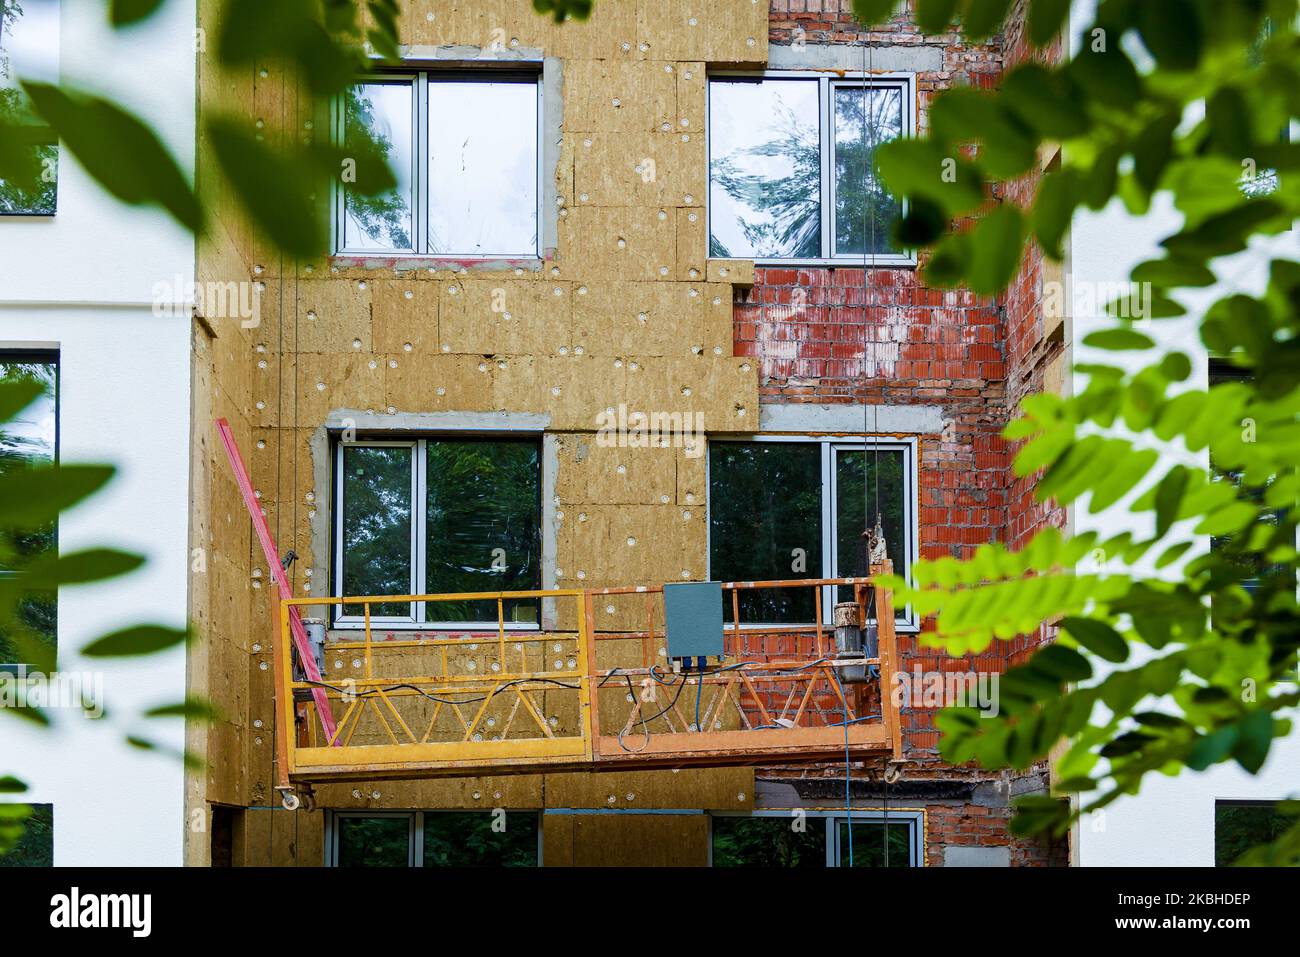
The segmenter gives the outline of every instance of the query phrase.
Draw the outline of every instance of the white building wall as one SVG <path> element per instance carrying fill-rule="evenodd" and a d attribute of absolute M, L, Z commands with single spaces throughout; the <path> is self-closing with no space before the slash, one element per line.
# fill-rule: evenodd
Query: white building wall
<path fill-rule="evenodd" d="M 1149 774 L 1139 795 L 1118 800 L 1101 814 L 1084 817 L 1077 828 L 1077 863 L 1086 866 L 1212 866 L 1214 862 L 1214 810 L 1216 800 L 1276 800 L 1300 794 L 1300 733 L 1276 743 L 1259 775 L 1251 776 L 1234 763 L 1219 765 L 1200 775 L 1186 770 L 1176 778 Z M 1160 256 L 1159 240 L 1179 230 L 1181 215 L 1167 202 L 1155 204 L 1148 215 L 1134 218 L 1116 201 L 1100 212 L 1084 211 L 1074 219 L 1070 242 L 1071 279 L 1073 290 L 1073 357 L 1076 362 L 1096 362 L 1140 368 L 1152 362 L 1152 353 L 1119 353 L 1088 349 L 1079 343 L 1092 331 L 1112 325 L 1112 320 L 1099 314 L 1108 297 L 1094 295 L 1100 284 L 1127 283 L 1131 269 L 1141 261 Z M 1187 317 L 1143 322 L 1139 328 L 1155 340 L 1160 350 L 1182 350 L 1193 360 L 1192 384 L 1205 384 L 1209 359 L 1197 333 L 1197 317 L 1219 296 L 1198 294 L 1179 298 L 1190 309 Z M 1221 284 L 1258 292 L 1266 284 L 1268 260 L 1281 254 L 1293 259 L 1297 253 L 1296 236 L 1291 234 L 1256 243 L 1250 250 L 1215 265 Z M 1131 530 L 1136 538 L 1154 534 L 1154 517 L 1129 513 L 1127 504 L 1137 493 L 1096 516 L 1077 506 L 1070 511 L 1074 533 L 1096 530 L 1103 539 Z M 1091 3 L 1075 4 L 1071 31 L 1076 43 L 1092 19 Z M 1163 447 L 1162 463 L 1180 460 L 1205 466 L 1205 456 L 1190 456 L 1180 445 Z M 1160 554 L 1156 548 L 1138 572 L 1157 575 L 1150 563 Z M 1085 387 L 1087 378 L 1075 376 L 1075 391 Z M 1162 574 L 1177 578 L 1180 566 L 1175 565 Z M 1206 538 L 1199 552 L 1209 548 Z"/>
<path fill-rule="evenodd" d="M 141 552 L 149 562 L 143 570 L 109 583 L 63 589 L 59 597 L 59 668 L 102 672 L 109 717 L 95 723 L 69 711 L 53 711 L 54 729 L 46 732 L 0 714 L 0 773 L 16 774 L 31 786 L 29 801 L 53 804 L 56 865 L 179 865 L 182 859 L 183 769 L 179 758 L 130 748 L 123 739 L 130 730 L 179 752 L 184 735 L 180 720 L 130 720 L 148 707 L 180 701 L 185 693 L 185 650 L 139 659 L 83 659 L 77 652 L 90 640 L 121 627 L 150 621 L 179 627 L 185 623 L 188 556 L 189 318 L 153 316 L 154 285 L 164 281 L 188 288 L 193 279 L 194 239 L 159 210 L 125 206 L 104 193 L 63 148 L 60 155 L 57 215 L 45 218 L 0 217 L 0 349 L 57 347 L 60 353 L 60 455 L 63 462 L 109 462 L 120 472 L 105 490 L 60 519 L 59 538 L 62 551 L 107 544 Z M 128 31 L 112 31 L 100 0 L 63 0 L 60 19 L 60 59 L 64 80 L 118 99 L 157 130 L 185 170 L 193 170 L 195 100 L 194 3 L 171 0 L 157 17 Z"/>

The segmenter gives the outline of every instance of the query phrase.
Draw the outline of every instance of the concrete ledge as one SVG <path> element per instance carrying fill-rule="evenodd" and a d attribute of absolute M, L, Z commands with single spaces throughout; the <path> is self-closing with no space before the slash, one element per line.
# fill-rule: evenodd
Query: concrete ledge
<path fill-rule="evenodd" d="M 1010 848 L 1006 846 L 990 847 L 960 846 L 949 846 L 944 849 L 944 867 L 1010 867 Z"/>
<path fill-rule="evenodd" d="M 873 432 L 911 434 L 933 434 L 942 432 L 945 424 L 942 407 L 929 405 L 896 405 L 866 406 L 859 404 L 780 403 L 762 405 L 760 409 L 760 429 L 765 432 L 845 432 L 862 434 L 866 425 Z"/>
<path fill-rule="evenodd" d="M 808 69 L 862 72 L 864 52 L 862 46 L 840 45 L 827 45 L 806 43 L 800 49 L 789 45 L 769 45 L 769 69 Z M 888 45 L 871 48 L 867 52 L 870 69 L 877 72 L 938 72 L 943 70 L 943 51 L 940 47 Z"/>

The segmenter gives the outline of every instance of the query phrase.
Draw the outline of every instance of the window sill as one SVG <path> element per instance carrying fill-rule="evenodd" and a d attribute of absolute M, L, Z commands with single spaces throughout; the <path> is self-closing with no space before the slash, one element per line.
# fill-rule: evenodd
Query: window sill
<path fill-rule="evenodd" d="M 863 268 L 864 264 L 861 258 L 856 259 L 842 258 L 813 258 L 809 259 L 753 259 L 755 268 Z M 878 255 L 873 258 L 869 256 L 865 264 L 867 268 L 894 268 L 915 269 L 918 264 L 916 258 L 896 255 Z M 710 261 L 734 261 L 736 257 L 710 257 Z"/>
<path fill-rule="evenodd" d="M 469 257 L 439 256 L 407 253 L 357 252 L 341 252 L 330 256 L 331 266 L 347 269 L 390 269 L 398 271 L 411 271 L 425 269 L 432 271 L 450 270 L 495 271 L 506 269 L 519 269 L 531 271 L 540 271 L 544 261 L 541 257 Z"/>
<path fill-rule="evenodd" d="M 811 632 L 815 631 L 817 625 L 813 622 L 781 623 L 769 623 L 741 622 L 739 632 L 754 631 L 774 632 L 785 629 L 792 631 Z M 919 625 L 905 618 L 895 618 L 895 634 L 914 634 L 919 633 L 920 629 Z M 723 627 L 725 635 L 734 633 L 735 629 L 731 621 L 724 621 Z M 826 620 L 822 626 L 824 631 L 833 632 L 834 628 L 833 622 Z M 868 621 L 874 622 L 875 618 Z"/>

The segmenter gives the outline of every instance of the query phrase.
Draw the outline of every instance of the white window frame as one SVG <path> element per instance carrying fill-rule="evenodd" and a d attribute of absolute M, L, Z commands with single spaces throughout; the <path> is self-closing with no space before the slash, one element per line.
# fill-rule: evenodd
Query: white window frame
<path fill-rule="evenodd" d="M 332 248 L 335 256 L 369 258 L 394 256 L 433 261 L 525 261 L 541 259 L 544 205 L 544 85 L 541 65 L 523 61 L 481 66 L 471 69 L 450 69 L 446 66 L 412 65 L 399 70 L 368 73 L 356 78 L 355 84 L 405 81 L 412 85 L 412 233 L 415 249 L 351 248 L 345 246 L 346 188 L 334 177 L 331 210 Z M 428 162 L 430 140 L 428 84 L 441 80 L 534 83 L 536 90 L 536 238 L 533 250 L 503 253 L 429 252 L 428 221 L 429 181 Z M 340 95 L 332 103 L 331 120 L 333 143 L 344 145 L 346 110 L 345 100 Z"/>
<path fill-rule="evenodd" d="M 706 90 L 705 117 L 707 136 L 705 223 L 706 256 L 712 237 L 709 202 L 712 192 L 712 125 L 710 121 L 712 80 L 757 80 L 798 79 L 818 82 L 821 173 L 821 255 L 817 257 L 791 258 L 756 258 L 755 265 L 762 267 L 807 266 L 844 267 L 860 266 L 917 266 L 916 253 L 835 254 L 834 219 L 834 90 L 841 87 L 895 87 L 901 90 L 902 111 L 901 138 L 915 137 L 917 105 L 916 74 L 902 72 L 865 74 L 815 70 L 771 70 L 762 72 L 740 71 L 716 71 L 708 73 Z M 904 197 L 900 214 L 906 217 L 908 206 Z"/>
<path fill-rule="evenodd" d="M 423 595 L 427 578 L 427 542 L 422 520 L 427 494 L 427 446 L 428 442 L 475 440 L 510 442 L 529 441 L 538 444 L 539 494 L 544 480 L 544 454 L 542 438 L 538 433 L 494 433 L 486 437 L 478 433 L 454 434 L 425 435 L 404 439 L 358 437 L 349 441 L 337 439 L 333 460 L 333 495 L 334 513 L 331 517 L 333 572 L 331 576 L 331 597 L 343 597 L 344 547 L 343 523 L 344 491 L 343 455 L 346 448 L 405 447 L 412 449 L 411 555 L 413 559 L 409 595 Z M 405 616 L 382 616 L 371 614 L 370 621 L 372 627 L 457 631 L 497 631 L 497 620 L 477 622 L 451 622 L 427 619 L 428 602 L 413 602 L 412 614 Z M 359 605 L 333 606 L 332 627 L 347 630 L 359 630 L 365 627 L 364 610 Z M 542 622 L 519 622 L 505 621 L 505 631 L 538 631 Z M 539 498 L 539 529 L 545 509 Z"/>
<path fill-rule="evenodd" d="M 900 574 L 907 572 L 917 561 L 919 530 L 917 439 L 880 436 L 756 434 L 745 436 L 710 437 L 709 443 L 783 442 L 820 446 L 822 487 L 821 506 L 821 577 L 841 577 L 838 566 L 837 542 L 836 485 L 835 455 L 841 451 L 898 451 L 903 453 L 904 536 L 908 540 L 903 543 L 886 542 L 889 556 L 895 563 L 895 571 Z M 713 580 L 711 563 L 712 515 L 711 456 L 706 455 L 706 500 L 708 513 L 706 527 L 706 564 L 708 579 Z M 898 632 L 914 633 L 919 631 L 919 621 L 914 608 L 895 609 L 895 627 Z M 825 586 L 822 597 L 823 624 L 832 624 L 835 599 L 835 586 Z M 742 622 L 741 629 L 777 627 L 779 623 Z M 906 558 L 906 563 L 898 563 L 899 556 Z"/>
<path fill-rule="evenodd" d="M 324 852 L 324 867 L 339 867 L 340 821 L 345 818 L 406 818 L 408 822 L 408 867 L 419 868 L 424 867 L 424 832 L 426 815 L 449 813 L 491 814 L 491 811 L 476 811 L 472 809 L 447 808 L 432 810 L 370 810 L 366 809 L 326 811 L 326 838 Z M 507 821 L 510 815 L 530 815 L 536 819 L 537 854 L 536 867 L 543 867 L 543 823 L 541 810 L 533 809 L 506 809 Z"/>
<path fill-rule="evenodd" d="M 825 833 L 825 867 L 840 867 L 841 851 L 840 824 L 850 821 L 854 823 L 885 823 L 886 814 L 882 810 L 870 809 L 854 810 L 850 813 L 845 809 L 763 809 L 750 812 L 709 812 L 709 866 L 713 867 L 713 820 L 718 817 L 737 818 L 763 817 L 793 820 L 796 813 L 800 813 L 810 821 L 820 821 Z M 889 825 L 905 823 L 909 826 L 909 866 L 924 867 L 924 853 L 925 813 L 919 809 L 891 810 L 887 814 Z M 847 845 L 843 849 L 847 854 Z"/>

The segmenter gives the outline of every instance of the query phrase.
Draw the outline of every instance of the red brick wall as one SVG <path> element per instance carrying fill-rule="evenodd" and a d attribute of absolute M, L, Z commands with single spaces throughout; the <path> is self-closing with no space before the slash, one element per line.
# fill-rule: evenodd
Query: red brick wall
<path fill-rule="evenodd" d="M 1004 296 L 1005 338 L 1008 368 L 1007 397 L 1010 410 L 1014 412 L 1024 397 L 1043 390 L 1044 371 L 1060 354 L 1064 346 L 1062 340 L 1049 341 L 1045 334 L 1043 309 L 1044 256 L 1032 240 L 1021 268 Z M 1022 545 L 1038 530 L 1049 525 L 1064 528 L 1066 512 L 1054 502 L 1038 503 L 1033 496 L 1037 475 L 1018 479 L 1013 476 L 1009 488 L 1006 542 L 1014 546 Z M 1030 60 L 1048 63 L 1057 61 L 1063 53 L 1061 41 L 1036 51 L 1024 35 L 1024 0 L 1020 0 L 1005 32 L 1003 52 L 1006 69 Z M 1042 176 L 1036 171 L 998 187 L 1003 200 L 1024 207 L 1030 206 Z"/>
<path fill-rule="evenodd" d="M 969 557 L 978 545 L 995 540 L 1017 544 L 1044 522 L 1063 523 L 1061 510 L 1032 502 L 1033 482 L 1013 479 L 1009 450 L 1000 434 L 1019 399 L 1042 386 L 1044 354 L 1041 308 L 1042 257 L 1033 250 L 1008 294 L 993 300 L 927 287 L 915 269 L 883 268 L 868 271 L 866 286 L 861 268 L 768 268 L 756 270 L 754 288 L 737 296 L 734 312 L 736 354 L 754 357 L 760 371 L 760 401 L 939 406 L 943 413 L 944 431 L 919 437 L 919 550 L 922 557 Z M 952 85 L 994 86 L 1004 66 L 1004 38 L 966 47 L 957 33 L 924 37 L 906 13 L 866 35 L 859 31 L 848 0 L 770 0 L 770 42 L 782 45 L 801 33 L 805 42 L 928 45 L 943 49 L 943 70 L 918 74 L 918 126 L 924 131 L 930 98 Z M 946 845 L 1011 846 L 1014 864 L 1063 864 L 1064 846 L 1014 840 L 1006 830 L 1011 808 L 945 803 L 927 806 L 927 863 L 940 864 Z M 999 775 L 941 762 L 933 710 L 907 709 L 903 716 L 907 779 L 991 780 Z M 958 659 L 921 645 L 914 636 L 899 636 L 903 669 L 1001 671 L 1039 642 L 1039 635 L 999 644 L 983 655 Z M 844 767 L 763 769 L 764 777 L 843 777 Z M 995 197 L 1024 204 L 1037 180 L 1031 177 L 995 189 Z M 1006 37 L 1008 57 L 1024 57 L 1020 26 L 1012 26 Z"/>

